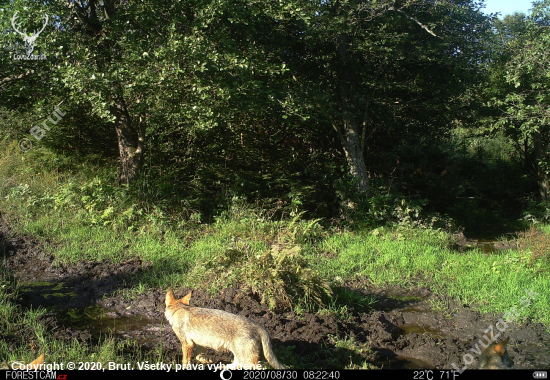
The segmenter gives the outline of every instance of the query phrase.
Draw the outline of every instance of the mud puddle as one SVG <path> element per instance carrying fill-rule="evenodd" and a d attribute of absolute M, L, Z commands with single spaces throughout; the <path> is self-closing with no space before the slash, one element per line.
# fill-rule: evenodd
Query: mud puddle
<path fill-rule="evenodd" d="M 64 325 L 83 330 L 89 330 L 95 334 L 125 334 L 130 332 L 143 330 L 150 325 L 152 321 L 139 315 L 130 317 L 124 317 L 114 316 L 102 306 L 97 304 L 84 308 L 72 308 L 53 311 L 52 315 L 56 316 L 60 323 Z"/>
<path fill-rule="evenodd" d="M 518 244 L 517 238 L 517 234 L 509 233 L 502 235 L 494 236 L 479 234 L 470 234 L 466 235 L 463 233 L 454 234 L 455 242 L 455 249 L 463 252 L 469 250 L 478 248 L 482 252 L 488 254 L 498 253 L 505 250 L 516 249 Z"/>
<path fill-rule="evenodd" d="M 123 338 L 135 338 L 139 343 L 158 341 L 158 323 L 140 314 L 130 314 L 122 315 L 114 309 L 109 309 L 100 303 L 96 303 L 83 307 L 71 307 L 78 303 L 78 296 L 74 287 L 63 282 L 39 282 L 31 283 L 27 282 L 19 287 L 20 302 L 23 306 L 35 309 L 42 307 L 47 311 L 48 315 L 54 317 L 60 325 L 74 329 L 87 331 L 96 338 L 107 335 L 117 335 Z"/>
<path fill-rule="evenodd" d="M 398 327 L 402 331 L 401 335 L 410 334 L 414 333 L 415 334 L 427 334 L 435 338 L 444 338 L 445 336 L 440 330 L 431 328 L 431 327 L 423 325 L 416 325 L 412 324 L 414 325 L 405 325 Z"/>
<path fill-rule="evenodd" d="M 214 297 L 199 289 L 193 289 L 192 305 L 223 310 L 247 317 L 265 327 L 272 338 L 275 351 L 282 363 L 299 368 L 341 368 L 346 359 L 358 353 L 352 348 L 343 348 L 336 343 L 351 339 L 358 345 L 370 347 L 374 355 L 364 359 L 380 368 L 430 368 L 453 369 L 452 363 L 462 368 L 464 354 L 470 353 L 473 346 L 502 315 L 481 314 L 457 301 L 433 293 L 427 288 L 404 289 L 397 287 L 378 288 L 364 280 L 348 285 L 348 291 L 356 293 L 358 298 L 377 299 L 370 308 L 349 306 L 346 319 L 339 319 L 336 314 L 274 312 L 259 303 L 257 297 L 238 288 L 227 288 Z M 121 291 L 133 284 L 137 275 L 150 269 L 150 265 L 137 259 L 115 264 L 107 262 L 84 262 L 69 266 L 54 266 L 52 260 L 33 239 L 12 235 L 6 226 L 0 223 L 0 253 L 4 255 L 7 266 L 22 285 L 20 302 L 24 306 L 42 305 L 47 308 L 59 324 L 69 329 L 82 329 L 82 336 L 112 333 L 118 338 L 135 340 L 144 348 L 153 348 L 161 344 L 167 362 L 181 360 L 181 344 L 163 318 L 165 290 L 152 289 L 130 298 L 124 297 Z M 549 368 L 550 336 L 545 326 L 533 323 L 520 324 L 510 323 L 502 338 L 509 337 L 508 353 L 518 368 Z M 216 362 L 231 362 L 231 354 L 211 352 L 211 359 Z M 174 289 L 176 296 L 181 297 L 192 289 Z M 345 359 L 334 362 L 338 355 Z M 66 332 L 59 331 L 57 337 Z M 477 367 L 475 361 L 470 368 Z"/>

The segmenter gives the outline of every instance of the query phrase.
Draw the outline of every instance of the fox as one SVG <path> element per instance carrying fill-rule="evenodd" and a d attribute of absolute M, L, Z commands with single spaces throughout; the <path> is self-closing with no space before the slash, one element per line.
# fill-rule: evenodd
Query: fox
<path fill-rule="evenodd" d="M 514 363 L 509 359 L 508 354 L 506 348 L 509 338 L 506 339 L 498 343 L 493 343 L 486 348 L 482 352 L 479 360 L 478 369 L 508 369 L 512 368 Z"/>
<path fill-rule="evenodd" d="M 196 359 L 202 363 L 206 362 L 204 355 L 207 347 L 216 350 L 230 350 L 234 356 L 234 361 L 225 368 L 232 369 L 239 368 L 260 369 L 260 352 L 262 348 L 265 359 L 274 369 L 285 369 L 286 367 L 279 362 L 273 351 L 270 337 L 265 328 L 244 317 L 220 310 L 195 307 L 190 306 L 191 291 L 181 299 L 176 299 L 172 290 L 168 290 L 165 301 L 166 305 L 165 316 L 182 345 L 183 356 L 182 363 L 185 367 L 189 363 L 193 353 L 193 349 L 199 345 Z"/>
<path fill-rule="evenodd" d="M 0 369 L 40 369 L 40 366 L 44 364 L 45 359 L 45 355 L 43 352 L 39 357 L 32 362 L 28 364 L 24 364 L 15 362 L 10 366 L 9 366 L 5 363 L 0 364 Z"/>

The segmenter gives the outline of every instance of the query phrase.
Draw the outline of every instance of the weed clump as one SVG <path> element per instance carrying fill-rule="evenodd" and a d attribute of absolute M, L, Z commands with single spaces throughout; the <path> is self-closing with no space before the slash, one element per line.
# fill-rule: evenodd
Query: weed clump
<path fill-rule="evenodd" d="M 524 251 L 530 252 L 531 258 L 531 264 L 538 260 L 545 262 L 546 264 L 550 264 L 550 235 L 539 229 L 532 226 L 529 230 L 518 234 L 518 249 Z"/>
<path fill-rule="evenodd" d="M 262 304 L 266 305 L 271 309 L 293 309 L 298 306 L 302 307 L 311 305 L 324 306 L 326 302 L 332 295 L 332 290 L 329 282 L 317 271 L 308 267 L 307 259 L 303 256 L 300 245 L 285 243 L 272 245 L 271 249 L 260 252 L 255 252 L 246 245 L 236 248 L 230 248 L 206 264 L 207 270 L 205 274 L 205 278 L 225 278 L 234 277 L 244 289 L 258 295 Z"/>
<path fill-rule="evenodd" d="M 331 360 L 333 365 L 347 369 L 377 369 L 377 367 L 371 363 L 375 362 L 376 357 L 370 346 L 365 343 L 359 342 L 353 337 L 348 337 L 340 338 L 334 335 L 328 335 L 328 343 L 334 346 L 335 350 L 332 354 Z"/>
<path fill-rule="evenodd" d="M 297 301 L 307 304 L 313 303 L 319 306 L 324 305 L 324 300 L 332 296 L 332 291 L 329 282 L 317 272 L 307 266 L 307 262 L 301 253 L 301 246 L 289 244 L 282 245 L 274 244 L 270 251 L 266 251 L 245 267 L 243 272 L 245 283 L 253 292 L 261 296 L 262 302 L 266 304 L 272 309 L 280 307 L 292 308 Z"/>

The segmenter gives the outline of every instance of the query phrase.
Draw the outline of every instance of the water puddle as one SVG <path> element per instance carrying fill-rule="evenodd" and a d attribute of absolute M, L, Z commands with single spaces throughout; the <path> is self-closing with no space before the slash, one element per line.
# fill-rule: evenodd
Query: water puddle
<path fill-rule="evenodd" d="M 20 285 L 19 292 L 25 304 L 33 308 L 43 307 L 56 317 L 60 324 L 71 329 L 86 330 L 93 336 L 102 336 L 114 334 L 125 339 L 129 339 L 144 346 L 156 347 L 162 344 L 163 338 L 163 333 L 166 328 L 171 329 L 158 321 L 152 321 L 140 315 L 130 316 L 122 316 L 116 312 L 106 309 L 93 298 L 79 296 L 69 283 L 57 282 L 37 282 Z M 430 315 L 433 311 L 428 310 L 423 302 L 428 296 L 420 291 L 415 292 L 405 291 L 400 292 L 384 291 L 377 294 L 378 306 L 395 309 L 400 307 L 402 320 L 410 322 L 398 327 L 398 338 L 408 334 L 419 334 L 423 337 L 410 335 L 400 341 L 406 344 L 426 341 L 426 336 L 436 339 L 444 339 L 449 338 L 440 330 L 429 326 L 439 326 L 437 318 L 423 318 L 422 314 Z M 518 367 L 531 368 L 546 368 L 550 362 L 548 345 L 535 345 L 517 345 L 518 352 L 524 354 L 518 358 L 525 358 L 525 362 L 520 362 Z M 427 361 L 410 356 L 398 355 L 390 349 L 380 355 L 387 358 L 385 362 L 391 368 L 416 369 L 434 369 L 434 364 Z M 437 363 L 437 357 L 431 357 L 430 352 L 420 350 L 419 356 Z M 410 355 L 416 355 L 415 349 L 406 353 Z M 510 351 L 510 355 L 514 361 L 514 351 Z M 401 350 L 402 346 L 392 348 Z"/>
<path fill-rule="evenodd" d="M 456 248 L 461 251 L 466 251 L 476 249 L 486 254 L 490 254 L 502 252 L 503 250 L 517 249 L 517 235 L 514 233 L 509 233 L 502 235 L 493 235 L 470 233 L 466 236 L 462 233 L 455 235 L 456 241 Z"/>
<path fill-rule="evenodd" d="M 50 307 L 54 307 L 59 304 L 69 302 L 76 297 L 76 295 L 71 287 L 66 286 L 63 282 L 58 283 L 52 282 L 36 282 L 34 283 L 26 283 L 20 286 L 19 290 L 25 303 L 29 304 L 30 306 L 37 307 L 42 306 L 47 308 Z"/>
<path fill-rule="evenodd" d="M 393 351 L 385 349 L 377 350 L 378 355 L 384 364 L 381 369 L 432 369 L 435 367 L 433 363 L 420 359 L 411 356 L 401 355 L 396 355 Z"/>
<path fill-rule="evenodd" d="M 432 310 L 428 310 L 419 308 L 411 307 L 412 308 L 408 308 L 402 309 L 403 314 L 404 313 L 430 313 L 431 311 Z"/>
<path fill-rule="evenodd" d="M 148 325 L 152 324 L 152 321 L 140 315 L 128 317 L 119 315 L 115 312 L 105 309 L 102 305 L 96 304 L 85 306 L 78 300 L 73 288 L 62 282 L 58 283 L 52 282 L 23 283 L 18 290 L 24 303 L 28 306 L 34 308 L 43 307 L 50 313 L 55 316 L 60 323 L 65 326 L 80 330 L 88 330 L 92 335 L 119 334 L 127 335 L 130 333 L 138 333 L 147 329 Z"/>
<path fill-rule="evenodd" d="M 101 305 L 97 304 L 83 308 L 75 308 L 59 309 L 52 312 L 62 324 L 78 329 L 89 330 L 93 333 L 114 333 L 141 330 L 150 324 L 150 320 L 140 315 L 129 317 L 121 316 L 113 317 L 112 314 Z"/>
<path fill-rule="evenodd" d="M 495 247 L 495 243 L 497 243 L 496 239 L 495 241 L 478 241 L 476 242 L 476 246 L 481 252 L 489 254 L 492 253 L 498 252 L 500 250 Z"/>

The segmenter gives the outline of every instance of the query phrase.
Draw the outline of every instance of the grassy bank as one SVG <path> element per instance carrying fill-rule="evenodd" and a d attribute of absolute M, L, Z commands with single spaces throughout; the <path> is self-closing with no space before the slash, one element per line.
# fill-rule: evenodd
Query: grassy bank
<path fill-rule="evenodd" d="M 477 250 L 458 252 L 450 248 L 451 237 L 446 233 L 427 229 L 379 229 L 371 231 L 337 233 L 322 241 L 319 250 L 334 253 L 330 259 L 315 260 L 315 267 L 326 276 L 335 276 L 340 282 L 345 283 L 354 277 L 365 277 L 379 285 L 426 286 L 438 293 L 445 294 L 469 304 L 475 304 L 480 311 L 487 312 L 504 313 L 515 306 L 519 309 L 518 318 L 531 318 L 549 325 L 550 321 L 546 312 L 550 299 L 548 292 L 550 281 L 548 273 L 548 256 L 534 259 L 532 247 L 524 239 L 524 249 L 505 251 L 489 255 Z M 535 296 L 525 309 L 520 299 L 527 295 L 526 291 L 532 291 Z M 547 235 L 541 233 L 536 241 L 550 242 Z"/>
<path fill-rule="evenodd" d="M 29 234 L 48 241 L 45 248 L 54 254 L 58 262 L 75 262 L 81 260 L 124 260 L 135 257 L 152 263 L 152 269 L 141 277 L 134 290 L 138 292 L 150 287 L 163 288 L 178 286 L 208 286 L 212 291 L 241 282 L 258 292 L 270 306 L 312 307 L 311 303 L 322 304 L 322 297 L 330 297 L 328 286 L 345 284 L 357 277 L 366 278 L 376 284 L 398 284 L 404 286 L 428 286 L 434 290 L 476 305 L 483 311 L 503 312 L 516 305 L 529 289 L 538 294 L 528 308 L 523 308 L 519 316 L 550 324 L 546 312 L 550 303 L 548 267 L 548 227 L 520 244 L 519 249 L 488 255 L 475 250 L 460 253 L 452 249 L 453 239 L 448 233 L 423 227 L 418 225 L 348 231 L 321 225 L 319 220 L 306 220 L 301 214 L 281 220 L 273 220 L 265 210 L 256 209 L 239 198 L 232 199 L 229 208 L 218 215 L 215 223 L 202 224 L 195 214 L 183 209 L 171 214 L 124 188 L 116 187 L 105 174 L 91 170 L 68 170 L 59 175 L 46 151 L 23 155 L 14 146 L 5 150 L 1 160 L 0 209 L 19 233 Z M 290 288 L 283 285 L 285 281 L 293 284 Z M 300 276 L 292 275 L 300 268 Z"/>
<path fill-rule="evenodd" d="M 273 213 L 234 197 L 228 201 L 229 207 L 218 214 L 213 223 L 201 223 L 201 216 L 194 209 L 161 207 L 148 192 L 115 186 L 114 178 L 92 167 L 69 167 L 60 173 L 56 168 L 63 163 L 52 164 L 47 152 L 34 151 L 23 155 L 12 145 L 0 155 L 0 213 L 16 233 L 31 235 L 44 242 L 45 249 L 56 257 L 57 262 L 66 263 L 84 260 L 110 260 L 117 262 L 136 257 L 151 264 L 150 269 L 140 275 L 127 293 L 131 296 L 150 288 L 203 287 L 213 292 L 229 286 L 240 285 L 252 290 L 271 308 L 331 312 L 338 312 L 333 300 L 340 287 L 359 279 L 378 285 L 399 285 L 406 288 L 423 286 L 473 305 L 483 312 L 504 313 L 516 307 L 519 320 L 528 318 L 549 325 L 550 290 L 550 229 L 543 227 L 520 236 L 517 249 L 488 254 L 475 249 L 462 252 L 455 250 L 453 236 L 448 232 L 425 227 L 419 222 L 375 228 L 346 229 L 317 220 L 310 220 L 298 210 L 286 218 L 274 218 Z M 123 352 L 135 350 L 106 339 L 87 348 L 74 343 L 44 339 L 40 324 L 30 324 L 29 320 L 39 320 L 41 312 L 20 310 L 13 301 L 16 287 L 5 272 L 1 306 L 6 317 L 0 335 L 12 337 L 20 326 L 34 325 L 13 341 L 15 350 L 6 342 L 0 343 L 0 358 L 30 361 L 35 354 L 25 346 L 35 339 L 48 348 L 48 352 L 59 352 L 65 359 L 89 357 L 101 361 L 117 357 L 124 361 Z M 527 306 L 522 301 L 527 289 L 534 295 Z M 357 301 L 367 305 L 373 301 L 366 298 Z"/>

